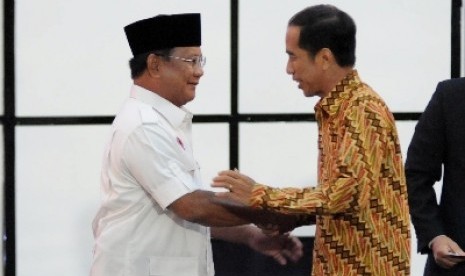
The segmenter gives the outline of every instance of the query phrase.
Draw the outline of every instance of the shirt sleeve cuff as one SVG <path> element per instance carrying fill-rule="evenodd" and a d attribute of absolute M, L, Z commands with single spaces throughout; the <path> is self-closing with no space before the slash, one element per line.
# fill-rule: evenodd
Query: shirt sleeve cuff
<path fill-rule="evenodd" d="M 266 190 L 267 186 L 260 184 L 255 184 L 252 189 L 252 195 L 250 200 L 249 205 L 254 208 L 262 208 L 265 203 L 263 198 L 266 194 Z"/>

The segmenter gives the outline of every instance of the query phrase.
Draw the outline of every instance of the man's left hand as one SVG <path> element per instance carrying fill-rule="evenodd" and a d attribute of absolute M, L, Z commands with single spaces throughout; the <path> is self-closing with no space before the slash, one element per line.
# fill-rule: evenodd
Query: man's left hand
<path fill-rule="evenodd" d="M 236 170 L 227 170 L 219 173 L 213 180 L 212 187 L 221 187 L 229 190 L 229 192 L 217 193 L 218 196 L 226 198 L 243 204 L 248 206 L 252 194 L 252 190 L 255 183 L 253 179 L 243 174 Z"/>

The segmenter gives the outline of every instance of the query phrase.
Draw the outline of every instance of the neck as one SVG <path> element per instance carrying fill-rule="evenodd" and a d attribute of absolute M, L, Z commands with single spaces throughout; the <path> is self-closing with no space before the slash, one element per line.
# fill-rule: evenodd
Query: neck
<path fill-rule="evenodd" d="M 150 77 L 145 74 L 143 74 L 143 75 L 135 79 L 134 79 L 133 83 L 148 90 L 173 103 L 173 100 L 168 96 L 170 95 L 165 93 L 165 89 L 155 80 L 151 79 Z"/>
<path fill-rule="evenodd" d="M 348 74 L 354 70 L 353 67 L 338 67 L 333 70 L 330 70 L 327 75 L 327 84 L 324 91 L 325 91 L 324 96 L 326 96 L 334 89 L 336 85 L 342 81 Z"/>

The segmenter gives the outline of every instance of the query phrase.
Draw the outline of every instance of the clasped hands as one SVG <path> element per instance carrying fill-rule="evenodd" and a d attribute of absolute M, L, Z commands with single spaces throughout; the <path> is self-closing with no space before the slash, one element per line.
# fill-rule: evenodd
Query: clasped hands
<path fill-rule="evenodd" d="M 287 263 L 287 259 L 296 262 L 303 256 L 303 246 L 299 239 L 291 235 L 290 231 L 296 227 L 296 221 L 295 217 L 277 213 L 272 213 L 264 210 L 259 214 L 260 218 L 266 217 L 275 223 L 254 223 L 260 229 L 263 234 L 262 238 L 253 239 L 254 242 L 252 248 L 264 254 L 273 257 L 279 263 L 283 265 Z M 253 188 L 256 183 L 253 179 L 241 173 L 237 170 L 229 170 L 220 172 L 213 180 L 212 187 L 226 188 L 229 192 L 217 192 L 216 196 L 238 203 L 245 206 L 250 206 L 250 200 L 252 196 Z"/>
<path fill-rule="evenodd" d="M 249 207 L 252 194 L 253 188 L 256 183 L 253 179 L 248 176 L 241 173 L 237 170 L 228 170 L 219 172 L 218 176 L 213 179 L 212 187 L 217 187 L 224 188 L 230 191 L 226 192 L 219 192 L 215 194 L 219 197 L 225 198 L 242 204 Z M 290 231 L 289 226 L 279 225 L 271 223 L 265 224 L 256 224 L 265 234 L 273 236 L 281 233 Z"/>

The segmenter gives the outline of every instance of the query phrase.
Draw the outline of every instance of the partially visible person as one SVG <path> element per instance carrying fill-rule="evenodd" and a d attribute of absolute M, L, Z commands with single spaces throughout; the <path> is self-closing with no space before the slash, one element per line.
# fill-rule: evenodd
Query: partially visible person
<path fill-rule="evenodd" d="M 192 114 L 183 106 L 195 97 L 196 88 L 204 72 L 205 59 L 200 48 L 201 42 L 200 14 L 177 14 L 173 15 L 160 15 L 135 22 L 125 27 L 125 32 L 134 57 L 130 61 L 131 75 L 134 83 L 128 98 L 114 119 L 103 159 L 101 178 L 102 204 L 93 222 L 95 241 L 93 264 L 91 270 L 92 276 L 130 276 L 153 275 L 176 276 L 214 276 L 210 235 L 210 226 L 212 236 L 229 241 L 243 243 L 283 264 L 288 260 L 297 261 L 302 255 L 302 245 L 298 239 L 289 235 L 269 237 L 242 216 L 237 215 L 246 208 L 237 208 L 233 213 L 221 204 L 200 178 L 199 166 L 193 155 L 191 136 Z M 292 225 L 292 217 L 267 216 L 265 211 L 255 215 L 255 223 L 263 223 L 286 220 Z"/>
<path fill-rule="evenodd" d="M 286 70 L 298 84 L 306 97 L 317 96 L 321 98 L 314 108 L 319 132 L 318 144 L 319 152 L 318 179 L 316 187 L 301 188 L 275 188 L 257 183 L 251 178 L 236 171 L 223 171 L 214 180 L 212 186 L 230 188 L 230 193 L 218 193 L 219 197 L 235 200 L 259 209 L 264 209 L 286 214 L 302 214 L 316 215 L 316 230 L 313 256 L 312 275 L 389 275 L 410 275 L 410 221 L 403 162 L 394 118 L 382 98 L 369 86 L 362 81 L 355 69 L 356 27 L 352 18 L 346 13 L 331 5 L 315 5 L 300 11 L 289 20 L 285 41 L 288 58 Z M 293 164 L 282 164 L 289 167 Z"/>
<path fill-rule="evenodd" d="M 432 276 L 465 275 L 465 133 L 465 78 L 459 78 L 439 82 L 435 92 L 417 124 L 409 147 L 405 166 L 411 216 L 418 241 L 418 252 L 428 255 L 424 275 Z M 437 197 L 434 186 L 442 177 L 442 183 L 440 203 L 438 204 Z"/>

